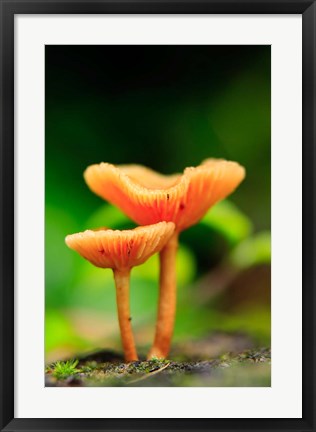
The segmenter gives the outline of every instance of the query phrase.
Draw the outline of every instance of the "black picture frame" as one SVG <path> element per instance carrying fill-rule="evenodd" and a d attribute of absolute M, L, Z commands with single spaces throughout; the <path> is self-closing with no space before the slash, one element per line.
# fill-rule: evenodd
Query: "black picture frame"
<path fill-rule="evenodd" d="M 1 288 L 0 311 L 1 330 L 0 359 L 0 419 L 1 431 L 20 431 L 117 430 L 213 430 L 272 430 L 288 430 L 315 431 L 316 406 L 315 401 L 315 318 L 313 313 L 316 309 L 315 298 L 315 234 L 314 229 L 315 201 L 315 118 L 316 108 L 315 103 L 316 39 L 316 8 L 315 1 L 298 0 L 200 0 L 196 1 L 190 0 L 100 0 L 96 1 L 82 0 L 51 0 L 23 1 L 0 0 L 1 56 L 1 175 L 0 179 L 1 193 L 0 213 L 1 217 L 0 255 L 1 259 Z M 26 419 L 14 417 L 14 241 L 14 18 L 15 14 L 53 14 L 136 14 L 296 14 L 302 14 L 303 28 L 303 188 L 303 230 L 302 234 L 303 250 L 303 419 L 252 419 L 248 418 L 238 419 L 98 419 Z"/>

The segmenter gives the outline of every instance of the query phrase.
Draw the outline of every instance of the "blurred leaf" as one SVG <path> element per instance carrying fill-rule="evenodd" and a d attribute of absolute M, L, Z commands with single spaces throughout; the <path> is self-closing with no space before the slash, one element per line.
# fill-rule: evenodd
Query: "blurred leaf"
<path fill-rule="evenodd" d="M 191 251 L 186 247 L 180 243 L 178 248 L 176 260 L 177 282 L 178 286 L 183 286 L 189 283 L 194 279 L 196 272 L 196 265 L 195 258 Z M 153 256 L 143 264 L 134 268 L 132 273 L 132 277 L 136 277 L 140 279 L 149 280 L 153 281 L 158 285 L 159 275 L 159 254 L 156 254 Z"/>
<path fill-rule="evenodd" d="M 105 269 L 97 267 L 92 264 L 88 261 L 81 258 L 80 268 L 78 266 L 78 285 L 82 286 L 89 293 L 93 294 L 94 291 L 103 291 L 105 287 L 114 287 L 114 283 L 113 272 L 111 269 Z"/>
<path fill-rule="evenodd" d="M 176 318 L 174 336 L 174 340 L 177 341 L 184 339 L 193 339 L 207 333 L 215 327 L 216 323 L 216 312 L 206 308 L 197 307 L 193 304 L 187 305 L 182 304 L 179 308 Z"/>
<path fill-rule="evenodd" d="M 76 230 L 76 222 L 66 213 L 62 210 L 47 205 L 45 216 L 45 272 L 46 294 L 46 301 L 50 304 L 60 305 L 67 301 L 72 279 L 76 269 L 75 265 L 76 261 L 76 255 L 66 247 L 64 239 L 69 232 Z"/>
<path fill-rule="evenodd" d="M 93 212 L 91 216 L 87 222 L 87 228 L 92 229 L 103 227 L 111 229 L 127 229 L 134 228 L 136 225 L 120 210 L 116 207 L 109 204 L 102 204 L 97 210 Z"/>
<path fill-rule="evenodd" d="M 237 206 L 228 200 L 225 200 L 218 203 L 212 208 L 207 213 L 203 218 L 200 223 L 204 224 L 222 233 L 232 246 L 249 236 L 253 228 L 250 219 L 243 213 L 239 210 Z"/>
<path fill-rule="evenodd" d="M 239 332 L 245 333 L 255 340 L 257 343 L 269 345 L 271 332 L 271 315 L 269 309 L 259 307 L 245 310 L 237 314 L 226 314 L 218 312 L 215 308 L 209 307 L 198 308 L 193 305 L 191 307 L 182 305 L 180 310 L 176 317 L 176 321 L 174 337 L 174 341 L 178 341 L 187 339 L 191 340 L 207 334 L 213 331 L 230 332 L 234 333 Z"/>
<path fill-rule="evenodd" d="M 269 263 L 271 262 L 271 236 L 270 232 L 261 232 L 250 237 L 241 242 L 231 253 L 229 257 L 229 261 L 235 266 L 239 268 L 246 268 L 256 264 Z"/>
<path fill-rule="evenodd" d="M 83 260 L 78 270 L 79 275 L 73 288 L 72 299 L 72 305 L 103 311 L 110 316 L 116 314 L 116 308 L 115 291 L 113 273 L 111 269 L 104 269 L 95 267 L 89 262 Z"/>
<path fill-rule="evenodd" d="M 156 314 L 157 305 L 158 297 L 158 280 L 147 280 L 135 277 L 131 279 L 130 294 L 131 313 L 133 320 L 133 324 L 137 324 L 137 322 L 145 320 L 151 320 Z"/>
<path fill-rule="evenodd" d="M 269 345 L 271 336 L 271 314 L 269 308 L 255 307 L 257 308 L 246 309 L 236 314 L 217 314 L 216 326 L 216 330 L 232 332 L 243 332 L 251 336 L 257 343 Z"/>
<path fill-rule="evenodd" d="M 75 332 L 72 326 L 70 321 L 66 318 L 62 312 L 57 310 L 47 309 L 45 316 L 45 347 L 46 351 L 50 351 L 61 346 L 65 345 L 74 346 L 79 349 L 85 347 L 86 345 L 83 339 L 78 336 Z"/>

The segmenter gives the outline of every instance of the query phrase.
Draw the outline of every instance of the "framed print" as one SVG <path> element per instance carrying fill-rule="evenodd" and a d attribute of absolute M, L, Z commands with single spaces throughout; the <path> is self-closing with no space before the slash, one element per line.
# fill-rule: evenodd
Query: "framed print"
<path fill-rule="evenodd" d="M 315 431 L 315 404 L 314 239 L 315 2 L 279 2 L 163 2 L 5 1 L 1 2 L 2 179 L 1 184 L 1 430 L 290 430 Z"/>

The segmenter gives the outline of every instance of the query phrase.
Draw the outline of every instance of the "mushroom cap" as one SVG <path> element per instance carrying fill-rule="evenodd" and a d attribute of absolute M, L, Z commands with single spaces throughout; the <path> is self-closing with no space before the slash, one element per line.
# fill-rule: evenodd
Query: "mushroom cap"
<path fill-rule="evenodd" d="M 231 194 L 245 177 L 245 169 L 236 162 L 219 159 L 207 159 L 200 165 L 196 167 L 189 167 L 184 170 L 183 174 L 163 175 L 141 165 L 125 165 L 117 166 L 107 163 L 103 163 L 89 166 L 84 173 L 85 181 L 93 192 L 118 207 L 135 222 L 141 225 L 147 225 L 157 223 L 161 221 L 171 221 L 175 223 L 177 231 L 181 231 L 198 222 L 210 208 L 217 202 Z"/>
<path fill-rule="evenodd" d="M 98 267 L 122 270 L 128 269 L 143 263 L 152 255 L 161 250 L 173 234 L 175 227 L 174 223 L 170 222 L 161 222 L 156 224 L 147 226 L 143 226 L 130 230 L 113 230 L 109 229 L 87 230 L 83 232 L 69 235 L 64 239 L 68 247 L 76 251 L 83 257 Z"/>

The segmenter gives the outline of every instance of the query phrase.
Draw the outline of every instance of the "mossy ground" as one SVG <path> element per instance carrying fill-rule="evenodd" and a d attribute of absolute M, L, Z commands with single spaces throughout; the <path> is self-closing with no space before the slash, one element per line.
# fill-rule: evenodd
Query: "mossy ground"
<path fill-rule="evenodd" d="M 228 352 L 209 359 L 204 354 L 199 360 L 195 354 L 190 358 L 185 358 L 178 353 L 165 360 L 154 359 L 149 361 L 140 361 L 129 363 L 124 363 L 122 355 L 108 350 L 103 350 L 77 358 L 79 360 L 74 369 L 68 376 L 63 375 L 63 380 L 55 371 L 55 364 L 46 367 L 46 386 L 169 386 L 209 386 L 220 387 L 224 386 L 241 387 L 266 387 L 271 385 L 271 352 L 269 348 L 252 348 L 240 351 Z"/>

